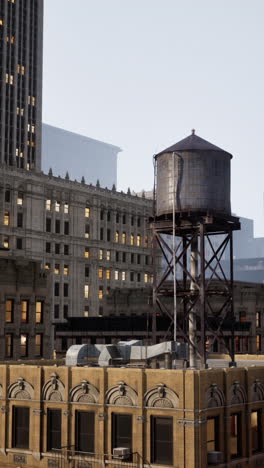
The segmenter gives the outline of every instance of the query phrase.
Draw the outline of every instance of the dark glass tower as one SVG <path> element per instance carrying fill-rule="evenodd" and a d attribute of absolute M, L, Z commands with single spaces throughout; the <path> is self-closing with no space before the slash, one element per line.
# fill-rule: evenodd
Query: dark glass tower
<path fill-rule="evenodd" d="M 36 171 L 41 170 L 41 133 L 42 111 L 42 67 L 43 45 L 43 0 L 0 0 L 0 163 L 19 168 Z"/>

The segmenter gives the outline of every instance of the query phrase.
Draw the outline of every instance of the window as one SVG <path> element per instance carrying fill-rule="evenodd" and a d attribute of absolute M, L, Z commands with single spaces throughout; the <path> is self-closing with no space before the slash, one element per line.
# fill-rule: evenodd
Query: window
<path fill-rule="evenodd" d="M 89 306 L 85 306 L 84 315 L 84 317 L 89 317 Z"/>
<path fill-rule="evenodd" d="M 50 409 L 50 407 L 47 411 L 47 451 L 51 451 L 53 449 L 60 448 L 61 446 L 61 410 L 59 409 Z"/>
<path fill-rule="evenodd" d="M 36 309 L 35 307 L 36 315 L 36 323 L 42 323 L 43 319 L 43 301 L 36 301 Z"/>
<path fill-rule="evenodd" d="M 119 274 L 118 270 L 115 270 L 115 280 L 118 280 L 119 278 Z"/>
<path fill-rule="evenodd" d="M 138 233 L 137 238 L 137 246 L 140 246 L 141 244 L 141 237 Z"/>
<path fill-rule="evenodd" d="M 123 224 L 126 224 L 126 216 L 124 213 L 122 219 Z"/>
<path fill-rule="evenodd" d="M 55 319 L 59 319 L 59 304 L 55 304 L 54 307 L 54 317 Z"/>
<path fill-rule="evenodd" d="M 104 220 L 104 210 L 101 209 L 100 214 L 100 219 L 101 221 Z"/>
<path fill-rule="evenodd" d="M 10 323 L 14 322 L 13 321 L 14 305 L 14 300 L 12 299 L 7 299 L 5 303 L 5 322 Z"/>
<path fill-rule="evenodd" d="M 51 200 L 49 199 L 47 200 L 46 201 L 46 209 L 47 211 L 51 211 Z"/>
<path fill-rule="evenodd" d="M 65 264 L 64 265 L 64 269 L 63 270 L 64 276 L 68 276 L 69 274 L 69 266 Z"/>
<path fill-rule="evenodd" d="M 67 214 L 69 213 L 69 205 L 70 204 L 66 203 L 64 205 L 64 213 Z"/>
<path fill-rule="evenodd" d="M 240 456 L 241 454 L 241 413 L 236 413 L 238 414 L 234 414 L 230 415 L 230 452 L 231 458 L 235 458 Z"/>
<path fill-rule="evenodd" d="M 67 319 L 68 315 L 68 305 L 66 304 L 64 304 L 63 309 L 63 315 L 64 319 Z"/>
<path fill-rule="evenodd" d="M 112 416 L 112 449 L 119 447 L 123 447 L 128 448 L 132 450 L 132 415 L 128 414 L 117 414 L 113 413 Z"/>
<path fill-rule="evenodd" d="M 46 232 L 51 232 L 51 218 L 46 218 Z"/>
<path fill-rule="evenodd" d="M 133 265 L 134 261 L 134 253 L 131 253 L 131 262 Z"/>
<path fill-rule="evenodd" d="M 23 242 L 22 238 L 17 238 L 16 241 L 16 248 L 20 250 L 23 248 Z"/>
<path fill-rule="evenodd" d="M 149 279 L 147 272 L 146 274 L 145 272 L 144 277 L 144 282 L 147 283 L 148 283 Z"/>
<path fill-rule="evenodd" d="M 139 273 L 137 273 L 137 282 L 141 282 L 141 274 Z"/>
<path fill-rule="evenodd" d="M 4 224 L 5 226 L 9 226 L 10 224 L 10 212 L 7 210 L 5 210 L 4 213 Z"/>
<path fill-rule="evenodd" d="M 130 245 L 134 246 L 132 245 L 134 245 L 134 240 L 135 242 L 134 238 L 134 234 L 131 234 L 130 239 Z"/>
<path fill-rule="evenodd" d="M 89 297 L 89 285 L 86 284 L 84 287 L 84 296 L 87 300 Z"/>
<path fill-rule="evenodd" d="M 251 412 L 251 433 L 252 449 L 252 453 L 254 453 L 262 451 L 262 445 L 263 447 L 262 440 L 262 426 L 261 421 L 262 411 L 260 410 L 255 410 Z"/>
<path fill-rule="evenodd" d="M 9 237 L 4 237 L 3 242 L 4 249 L 5 248 L 9 248 Z"/>
<path fill-rule="evenodd" d="M 64 283 L 63 288 L 64 293 L 64 297 L 68 297 L 69 286 L 68 283 Z"/>
<path fill-rule="evenodd" d="M 111 279 L 111 270 L 107 269 L 106 272 L 106 279 L 109 280 Z"/>
<path fill-rule="evenodd" d="M 95 433 L 94 429 L 95 423 L 95 416 L 93 412 L 81 411 L 75 410 L 75 443 L 76 451 L 86 452 L 93 453 L 94 451 L 94 447 Z"/>
<path fill-rule="evenodd" d="M 5 202 L 9 203 L 11 199 L 11 194 L 10 190 L 6 190 L 5 193 Z"/>
<path fill-rule="evenodd" d="M 45 269 L 48 270 L 50 270 L 51 266 L 50 263 L 47 262 L 45 265 Z"/>
<path fill-rule="evenodd" d="M 58 296 L 57 297 L 59 296 L 60 288 L 60 283 L 56 282 L 55 284 L 54 282 L 54 296 Z"/>
<path fill-rule="evenodd" d="M 119 262 L 119 252 L 117 251 L 115 255 L 116 259 L 116 262 Z"/>
<path fill-rule="evenodd" d="M 104 229 L 102 228 L 100 228 L 100 240 L 103 241 L 104 239 Z"/>
<path fill-rule="evenodd" d="M 107 232 L 107 241 L 110 242 L 111 240 L 111 231 L 108 227 Z"/>
<path fill-rule="evenodd" d="M 90 209 L 91 208 L 87 207 L 85 209 L 85 216 L 86 218 L 90 218 Z"/>
<path fill-rule="evenodd" d="M 141 264 L 141 258 L 140 254 L 137 254 L 137 264 Z"/>
<path fill-rule="evenodd" d="M 116 223 L 119 223 L 120 219 L 119 213 L 116 213 Z"/>
<path fill-rule="evenodd" d="M 60 244 L 56 243 L 55 246 L 55 254 L 60 254 Z"/>
<path fill-rule="evenodd" d="M 86 258 L 89 258 L 90 257 L 90 253 L 89 248 L 88 249 L 86 246 L 85 251 L 84 257 Z"/>
<path fill-rule="evenodd" d="M 59 264 L 55 264 L 54 270 L 54 274 L 59 275 L 60 273 L 60 265 Z"/>
<path fill-rule="evenodd" d="M 151 462 L 160 464 L 171 465 L 173 464 L 173 418 L 169 417 L 159 417 L 151 416 Z"/>
<path fill-rule="evenodd" d="M 86 265 L 85 268 L 85 277 L 89 277 L 89 266 Z"/>
<path fill-rule="evenodd" d="M 28 336 L 26 334 L 22 334 L 21 336 L 20 334 L 20 353 L 21 357 L 27 357 L 28 355 Z"/>
<path fill-rule="evenodd" d="M 107 222 L 110 222 L 111 220 L 111 212 L 109 211 L 107 211 Z"/>
<path fill-rule="evenodd" d="M 140 227 L 141 223 L 141 220 L 138 216 L 137 223 L 137 227 Z"/>
<path fill-rule="evenodd" d="M 6 335 L 5 336 L 5 357 L 9 358 L 13 357 L 13 336 L 12 334 L 8 334 Z"/>
<path fill-rule="evenodd" d="M 134 226 L 134 216 L 131 216 L 131 226 Z"/>
<path fill-rule="evenodd" d="M 65 244 L 64 247 L 64 255 L 69 255 L 69 245 Z"/>
<path fill-rule="evenodd" d="M 247 320 L 247 316 L 246 311 L 242 310 L 244 311 L 239 311 L 239 322 L 246 322 Z"/>
<path fill-rule="evenodd" d="M 29 449 L 29 439 L 30 417 L 30 408 L 28 407 L 14 406 L 12 414 L 12 447 L 22 449 Z"/>
<path fill-rule="evenodd" d="M 148 265 L 149 263 L 149 257 L 147 254 L 145 257 L 145 264 Z"/>
<path fill-rule="evenodd" d="M 148 248 L 149 244 L 148 236 L 145 236 L 145 247 Z"/>
<path fill-rule="evenodd" d="M 17 227 L 18 227 L 22 228 L 23 226 L 23 214 L 22 212 L 18 212 L 17 215 Z"/>
<path fill-rule="evenodd" d="M 60 220 L 56 219 L 55 222 L 55 232 L 56 234 L 60 234 Z"/>
<path fill-rule="evenodd" d="M 69 235 L 69 221 L 65 221 L 64 224 L 64 233 L 65 235 Z"/>
<path fill-rule="evenodd" d="M 134 272 L 130 272 L 130 281 L 133 282 L 134 280 Z"/>
<path fill-rule="evenodd" d="M 87 223 L 85 226 L 85 238 L 89 239 L 90 237 L 90 227 Z"/>
<path fill-rule="evenodd" d="M 46 253 L 51 253 L 51 243 L 50 242 L 46 242 Z"/>
<path fill-rule="evenodd" d="M 22 300 L 21 303 L 21 322 L 23 323 L 27 323 L 28 319 L 28 306 L 29 304 L 27 300 Z"/>
<path fill-rule="evenodd" d="M 259 352 L 261 351 L 261 335 L 257 334 L 256 337 L 256 351 Z"/>
<path fill-rule="evenodd" d="M 100 268 L 98 270 L 98 278 L 101 279 L 103 278 L 103 270 L 104 269 Z"/>
<path fill-rule="evenodd" d="M 60 212 L 60 205 L 61 207 L 60 201 L 56 201 L 55 204 L 55 210 L 56 212 Z"/>
<path fill-rule="evenodd" d="M 103 250 L 101 249 L 99 249 L 99 260 L 103 260 Z"/>
<path fill-rule="evenodd" d="M 119 241 L 119 231 L 116 231 L 115 236 L 115 242 L 118 243 Z"/>
<path fill-rule="evenodd" d="M 260 311 L 257 311 L 256 314 L 256 328 L 260 328 L 261 326 L 261 315 Z"/>
<path fill-rule="evenodd" d="M 23 194 L 22 192 L 18 192 L 17 203 L 17 205 L 22 206 L 23 204 Z"/>
<path fill-rule="evenodd" d="M 110 250 L 107 250 L 106 253 L 106 260 L 109 261 L 111 260 L 111 254 Z"/>
<path fill-rule="evenodd" d="M 42 334 L 36 334 L 35 337 L 35 356 L 42 356 Z"/>
<path fill-rule="evenodd" d="M 212 451 L 218 451 L 219 449 L 219 418 L 217 417 L 212 417 L 207 419 L 207 452 Z"/>
<path fill-rule="evenodd" d="M 126 279 L 126 272 L 124 271 L 122 271 L 122 281 L 125 281 Z"/>
<path fill-rule="evenodd" d="M 101 299 L 103 299 L 103 286 L 99 286 L 98 294 L 98 298 Z"/>
<path fill-rule="evenodd" d="M 124 231 L 122 234 L 122 244 L 126 244 L 126 234 Z"/>
<path fill-rule="evenodd" d="M 124 251 L 122 254 L 122 262 L 125 263 L 126 261 L 126 254 Z"/>

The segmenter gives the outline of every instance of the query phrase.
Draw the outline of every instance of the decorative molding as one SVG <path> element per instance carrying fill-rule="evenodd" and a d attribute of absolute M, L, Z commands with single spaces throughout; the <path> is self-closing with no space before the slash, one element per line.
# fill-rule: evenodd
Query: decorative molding
<path fill-rule="evenodd" d="M 16 382 L 12 383 L 8 388 L 8 398 L 13 399 L 23 400 L 27 400 L 34 399 L 34 387 L 28 382 L 23 379 L 25 378 L 19 377 Z"/>
<path fill-rule="evenodd" d="M 230 404 L 233 405 L 241 404 L 246 403 L 247 398 L 246 396 L 246 392 L 244 388 L 238 381 L 234 381 L 229 391 L 230 399 Z"/>
<path fill-rule="evenodd" d="M 32 412 L 33 412 L 34 415 L 36 415 L 40 416 L 43 412 L 43 410 L 39 408 L 33 408 Z"/>
<path fill-rule="evenodd" d="M 99 420 L 100 420 L 104 421 L 106 418 L 106 417 L 105 413 L 99 413 L 98 416 Z"/>
<path fill-rule="evenodd" d="M 27 459 L 25 455 L 23 454 L 15 454 L 14 453 L 13 458 L 14 463 L 18 463 L 21 464 L 19 463 L 25 464 L 27 463 Z"/>
<path fill-rule="evenodd" d="M 32 452 L 32 455 L 35 460 L 40 461 L 41 459 L 41 453 L 39 452 Z"/>
<path fill-rule="evenodd" d="M 65 387 L 64 385 L 59 378 L 59 377 L 56 373 L 52 373 L 50 376 L 50 380 L 48 380 L 45 384 L 43 388 L 42 395 L 42 399 L 48 401 L 54 401 L 58 402 L 61 401 L 65 401 Z"/>
<path fill-rule="evenodd" d="M 212 383 L 206 393 L 206 407 L 208 408 L 221 407 L 225 405 L 225 397 L 223 391 L 218 387 L 216 383 Z"/>
<path fill-rule="evenodd" d="M 48 461 L 48 468 L 59 468 L 59 462 L 57 460 L 49 458 Z"/>
<path fill-rule="evenodd" d="M 255 379 L 254 383 L 251 385 L 250 390 L 250 400 L 251 402 L 262 401 L 264 400 L 264 386 L 260 380 L 259 379 Z"/>
<path fill-rule="evenodd" d="M 6 406 L 1 406 L 0 411 L 1 409 L 1 413 L 8 413 L 9 412 L 9 408 Z"/>
<path fill-rule="evenodd" d="M 109 389 L 106 393 L 106 403 L 111 405 L 122 406 L 137 406 L 138 396 L 134 389 L 127 385 L 122 381 L 120 381 L 114 386 Z"/>
<path fill-rule="evenodd" d="M 142 415 L 138 415 L 140 416 L 136 416 L 138 417 L 136 418 L 139 423 L 145 423 L 146 421 L 146 417 Z"/>
<path fill-rule="evenodd" d="M 146 407 L 167 408 L 173 409 L 174 408 L 178 408 L 179 404 L 179 398 L 177 394 L 171 389 L 164 384 L 161 383 L 156 386 L 148 391 L 144 396 L 144 404 Z"/>
<path fill-rule="evenodd" d="M 63 410 L 63 415 L 67 417 L 71 416 L 70 415 L 70 411 L 69 410 L 65 410 L 64 412 Z"/>
<path fill-rule="evenodd" d="M 198 419 L 192 420 L 184 419 L 180 419 L 176 422 L 180 425 L 185 426 L 192 426 L 197 427 L 203 424 L 205 424 L 207 423 L 207 419 Z"/>
<path fill-rule="evenodd" d="M 80 384 L 72 388 L 70 392 L 70 401 L 88 404 L 94 404 L 98 403 L 99 399 L 99 393 L 98 389 L 87 381 L 86 380 L 82 380 Z"/>

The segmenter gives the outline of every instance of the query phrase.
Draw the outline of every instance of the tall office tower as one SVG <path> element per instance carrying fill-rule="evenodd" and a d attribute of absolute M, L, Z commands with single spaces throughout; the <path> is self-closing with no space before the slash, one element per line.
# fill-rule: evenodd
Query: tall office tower
<path fill-rule="evenodd" d="M 43 19 L 43 0 L 1 0 L 0 5 L 0 163 L 19 168 L 36 171 L 41 170 L 41 135 L 42 91 Z"/>

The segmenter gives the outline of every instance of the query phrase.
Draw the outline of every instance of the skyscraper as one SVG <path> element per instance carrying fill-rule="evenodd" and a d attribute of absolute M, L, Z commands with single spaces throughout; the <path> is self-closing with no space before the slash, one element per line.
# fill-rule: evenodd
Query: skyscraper
<path fill-rule="evenodd" d="M 1 0 L 0 5 L 0 163 L 29 170 L 37 171 L 41 169 L 41 125 L 42 103 L 42 61 L 43 39 L 43 0 Z"/>

